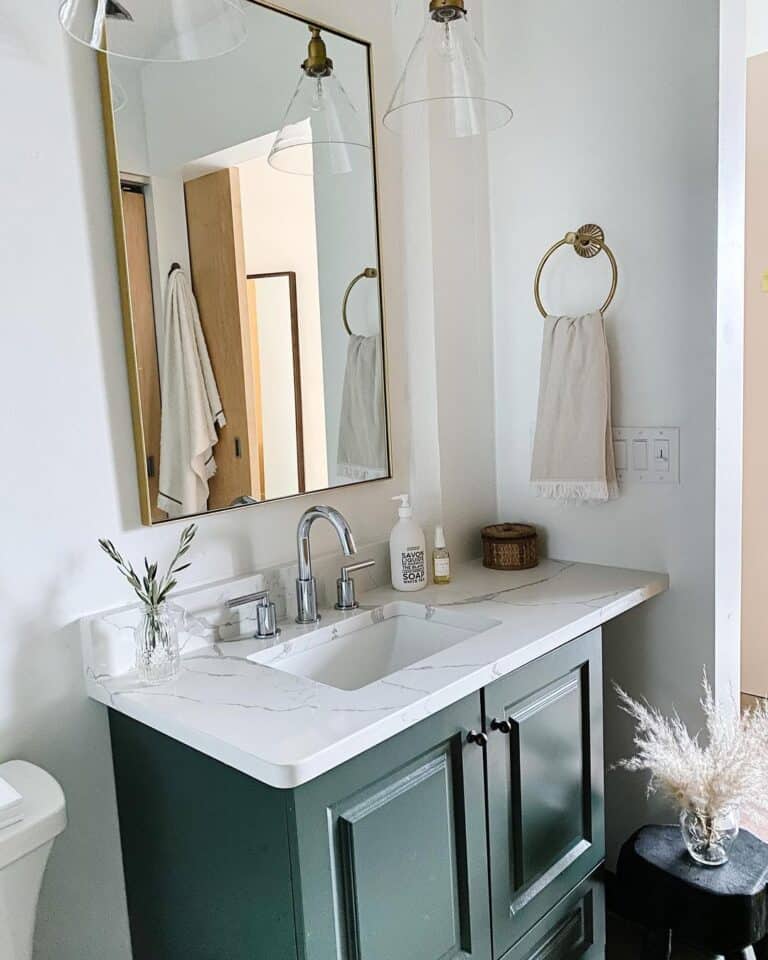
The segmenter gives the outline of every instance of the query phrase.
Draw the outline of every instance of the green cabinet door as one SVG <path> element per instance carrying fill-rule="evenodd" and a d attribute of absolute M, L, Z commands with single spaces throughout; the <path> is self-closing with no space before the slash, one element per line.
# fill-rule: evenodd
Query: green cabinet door
<path fill-rule="evenodd" d="M 605 913 L 603 884 L 597 879 L 587 879 L 568 895 L 541 920 L 505 956 L 502 960 L 578 960 L 602 960 L 605 955 Z"/>
<path fill-rule="evenodd" d="M 481 726 L 480 694 L 476 694 L 293 792 L 292 844 L 299 947 L 302 960 L 486 960 L 491 957 L 484 786 L 484 749 L 466 741 L 468 732 Z"/>
<path fill-rule="evenodd" d="M 604 859 L 601 635 L 599 630 L 574 641 L 485 688 L 485 718 L 487 734 L 489 840 L 494 956 L 501 957 L 532 927 Z"/>

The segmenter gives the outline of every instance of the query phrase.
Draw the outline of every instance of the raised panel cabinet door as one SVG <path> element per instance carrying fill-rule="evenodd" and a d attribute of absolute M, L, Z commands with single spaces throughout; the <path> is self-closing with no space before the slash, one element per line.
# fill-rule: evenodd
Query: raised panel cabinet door
<path fill-rule="evenodd" d="M 486 839 L 483 748 L 467 741 L 467 734 L 481 725 L 480 694 L 476 694 L 294 792 L 292 845 L 300 954 L 304 960 L 491 960 Z"/>
<path fill-rule="evenodd" d="M 502 960 L 578 960 L 597 960 L 605 957 L 605 921 L 604 888 L 599 880 L 590 878 L 581 884 L 558 904 L 523 937 L 505 956 Z"/>
<path fill-rule="evenodd" d="M 487 752 L 488 775 L 489 841 L 492 911 L 495 954 L 498 958 L 605 859 L 604 818 L 601 635 L 599 629 L 568 644 L 487 687 L 485 693 L 485 719 L 489 740 Z"/>

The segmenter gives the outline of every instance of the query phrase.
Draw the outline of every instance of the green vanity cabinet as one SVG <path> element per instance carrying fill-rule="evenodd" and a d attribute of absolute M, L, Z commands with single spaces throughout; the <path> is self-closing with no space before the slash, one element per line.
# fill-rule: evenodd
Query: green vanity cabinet
<path fill-rule="evenodd" d="M 603 858 L 600 631 L 571 643 L 419 723 L 313 781 L 291 791 L 268 787 L 111 709 L 110 720 L 134 960 L 534 960 L 592 958 L 602 942 L 602 893 L 592 874 Z M 490 725 L 493 719 L 507 721 L 503 731 Z"/>
<path fill-rule="evenodd" d="M 301 960 L 396 960 L 400 958 L 489 960 L 490 944 L 483 749 L 466 741 L 467 732 L 481 729 L 480 697 L 474 695 L 296 791 L 291 798 L 292 846 L 295 865 L 298 927 Z"/>
<path fill-rule="evenodd" d="M 110 725 L 133 960 L 297 960 L 297 950 L 285 795 L 114 710 L 110 710 Z"/>
<path fill-rule="evenodd" d="M 603 771 L 601 631 L 597 630 L 570 643 L 487 687 L 484 692 L 486 721 L 490 733 L 487 752 L 489 848 L 495 957 L 500 957 L 579 882 L 600 864 L 605 856 Z M 493 729 L 494 721 L 506 721 L 505 732 Z"/>

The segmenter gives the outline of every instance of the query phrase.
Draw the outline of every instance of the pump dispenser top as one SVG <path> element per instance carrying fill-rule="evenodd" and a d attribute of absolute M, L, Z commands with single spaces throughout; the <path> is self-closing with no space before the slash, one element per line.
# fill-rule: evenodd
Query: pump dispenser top
<path fill-rule="evenodd" d="M 401 505 L 398 511 L 399 517 L 402 519 L 407 519 L 413 517 L 413 509 L 410 503 L 410 494 L 403 494 L 402 495 L 398 495 L 392 498 L 393 501 L 400 501 Z"/>

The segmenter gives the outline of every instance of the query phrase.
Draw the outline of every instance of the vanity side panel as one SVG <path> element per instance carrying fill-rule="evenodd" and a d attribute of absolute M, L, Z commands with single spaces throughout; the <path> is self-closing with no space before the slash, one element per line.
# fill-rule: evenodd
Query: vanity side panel
<path fill-rule="evenodd" d="M 466 741 L 468 731 L 481 729 L 480 694 L 475 694 L 293 792 L 291 826 L 292 856 L 296 881 L 297 924 L 300 960 L 391 960 L 395 957 L 417 960 L 491 960 L 484 783 L 484 750 Z"/>
<path fill-rule="evenodd" d="M 134 960 L 297 960 L 297 952 L 287 824 L 287 793 L 271 788 L 111 709 L 110 724 L 124 866 Z"/>

